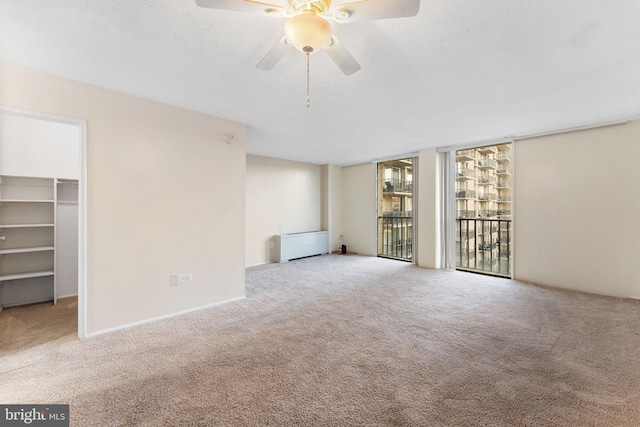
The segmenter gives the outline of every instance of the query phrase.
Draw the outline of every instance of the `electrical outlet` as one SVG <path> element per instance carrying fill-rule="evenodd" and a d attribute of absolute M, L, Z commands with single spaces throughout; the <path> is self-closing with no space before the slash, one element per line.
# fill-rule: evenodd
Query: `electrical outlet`
<path fill-rule="evenodd" d="M 192 273 L 187 273 L 189 274 L 181 274 L 178 276 L 178 280 L 180 284 L 190 282 L 193 280 Z"/>
<path fill-rule="evenodd" d="M 174 287 L 179 285 L 179 279 L 178 275 L 172 275 L 170 276 L 169 285 L 170 287 Z"/>

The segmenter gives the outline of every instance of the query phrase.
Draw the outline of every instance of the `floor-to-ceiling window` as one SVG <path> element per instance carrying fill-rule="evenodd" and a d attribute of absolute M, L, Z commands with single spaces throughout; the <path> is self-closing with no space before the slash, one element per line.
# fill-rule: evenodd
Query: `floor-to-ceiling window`
<path fill-rule="evenodd" d="M 512 143 L 459 150 L 455 154 L 455 181 L 456 217 L 455 237 L 456 245 L 456 269 L 473 271 L 509 277 L 512 275 L 512 222 L 511 218 L 512 206 Z"/>
<path fill-rule="evenodd" d="M 378 256 L 408 261 L 413 261 L 414 252 L 413 247 L 413 237 L 414 163 L 414 158 L 407 158 L 398 160 L 387 161 L 378 163 Z"/>

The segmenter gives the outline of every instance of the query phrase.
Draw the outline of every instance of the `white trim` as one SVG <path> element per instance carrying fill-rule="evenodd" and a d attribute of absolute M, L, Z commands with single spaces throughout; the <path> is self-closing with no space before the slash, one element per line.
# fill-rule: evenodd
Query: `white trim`
<path fill-rule="evenodd" d="M 90 338 L 98 336 L 141 325 L 182 315 L 189 313 L 206 309 L 225 304 L 242 300 L 246 298 L 246 296 L 242 296 L 210 304 L 185 310 L 164 315 L 131 323 L 127 324 L 90 333 L 84 338 Z"/>
<path fill-rule="evenodd" d="M 245 265 L 245 269 L 246 268 L 256 267 L 269 264 L 277 264 L 277 262 L 273 261 L 267 261 L 263 262 L 249 265 Z"/>
<path fill-rule="evenodd" d="M 88 300 L 87 296 L 89 287 L 88 278 L 88 231 L 87 227 L 88 221 L 88 200 L 87 181 L 88 177 L 87 164 L 87 122 L 83 120 L 80 123 L 81 140 L 80 149 L 80 178 L 78 182 L 78 205 L 79 213 L 78 220 L 79 224 L 78 249 L 78 335 L 80 339 L 86 338 L 88 334 Z"/>
<path fill-rule="evenodd" d="M 413 163 L 412 166 L 412 240 L 412 263 L 418 266 L 419 248 L 419 192 L 419 155 L 417 155 L 412 158 Z"/>
<path fill-rule="evenodd" d="M 630 119 L 587 125 L 574 127 L 551 131 L 534 133 L 530 134 L 522 135 L 513 137 L 514 141 L 519 140 L 529 139 L 547 136 L 573 132 L 587 130 L 599 128 L 615 126 L 628 124 L 630 122 L 639 119 L 638 118 L 634 119 Z"/>
<path fill-rule="evenodd" d="M 514 137 L 505 137 L 503 138 L 486 140 L 473 142 L 474 143 L 465 143 L 450 145 L 445 147 L 437 148 L 436 150 L 438 153 L 443 152 L 452 152 L 460 150 L 475 148 L 479 148 L 487 146 L 499 145 L 508 143 L 512 143 L 514 141 Z"/>
<path fill-rule="evenodd" d="M 510 206 L 511 214 L 511 227 L 510 234 L 511 240 L 510 247 L 511 251 L 510 258 L 510 279 L 516 279 L 515 268 L 515 257 L 516 253 L 515 249 L 516 235 L 515 237 L 516 221 L 516 216 L 515 212 L 516 202 L 516 163 L 515 159 L 516 147 L 516 142 L 514 141 L 511 146 L 511 202 Z"/>
<path fill-rule="evenodd" d="M 354 163 L 342 164 L 335 166 L 344 167 L 358 166 L 368 164 L 377 164 L 377 163 L 404 159 L 408 158 L 412 158 L 419 157 L 419 151 L 415 151 L 401 155 L 395 155 L 390 157 L 380 158 L 376 158 L 369 161 L 362 161 Z"/>
<path fill-rule="evenodd" d="M 419 152 L 415 151 L 417 152 L 413 152 L 402 155 L 400 155 L 389 157 L 373 159 L 370 163 L 376 164 L 384 162 L 394 161 L 397 160 L 403 160 L 409 158 L 415 158 L 419 157 Z"/>
<path fill-rule="evenodd" d="M 640 120 L 640 116 L 639 117 L 631 118 L 614 121 L 604 122 L 559 129 L 548 131 L 544 131 L 528 134 L 516 135 L 512 135 L 508 137 L 465 143 L 455 144 L 437 148 L 437 152 L 445 152 L 461 150 L 469 148 L 477 148 L 485 146 L 498 145 L 508 143 L 512 143 L 519 140 L 531 139 L 546 136 L 555 135 L 579 131 L 615 126 L 627 124 L 633 121 Z"/>
<path fill-rule="evenodd" d="M 79 245 L 78 256 L 78 336 L 81 340 L 87 336 L 87 290 L 88 286 L 87 271 L 87 187 L 86 183 L 87 179 L 87 124 L 85 120 L 78 119 L 44 113 L 4 106 L 0 106 L 0 113 L 12 114 L 17 116 L 66 124 L 77 126 L 80 134 L 80 172 L 78 201 L 79 217 L 78 232 L 79 230 L 78 241 Z"/>
<path fill-rule="evenodd" d="M 58 296 L 58 300 L 68 298 L 77 297 L 78 295 L 79 294 L 76 293 L 72 294 L 62 295 Z"/>

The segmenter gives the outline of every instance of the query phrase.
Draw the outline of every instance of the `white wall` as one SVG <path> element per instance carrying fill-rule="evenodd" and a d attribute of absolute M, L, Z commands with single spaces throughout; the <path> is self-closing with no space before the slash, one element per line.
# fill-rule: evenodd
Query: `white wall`
<path fill-rule="evenodd" d="M 640 297 L 640 228 L 637 223 L 640 216 L 640 170 L 638 163 L 640 156 L 640 121 L 625 125 L 550 136 L 516 142 L 514 155 L 515 177 L 514 257 L 516 278 L 540 284 L 589 292 L 624 297 Z"/>
<path fill-rule="evenodd" d="M 250 155 L 246 155 L 246 265 L 251 266 L 275 261 L 275 251 L 270 246 L 273 236 L 279 234 L 310 231 L 317 231 L 321 229 L 322 199 L 322 166 L 311 164 Z"/>
<path fill-rule="evenodd" d="M 80 134 L 78 126 L 40 119 L 30 118 L 8 113 L 0 113 L 0 160 L 0 173 L 4 175 L 78 179 L 80 172 Z"/>
<path fill-rule="evenodd" d="M 342 169 L 342 233 L 344 237 L 344 242 L 349 252 L 355 252 L 362 255 L 377 256 L 377 177 L 375 164 L 370 163 L 361 165 L 346 167 Z"/>
<path fill-rule="evenodd" d="M 88 255 L 87 329 L 89 334 L 157 317 L 244 296 L 245 144 L 245 126 L 239 124 L 36 72 L 4 63 L 0 67 L 0 105 L 86 120 L 88 144 Z M 168 287 L 170 274 L 193 273 L 193 282 L 177 287 Z M 224 133 L 236 134 L 235 142 L 229 146 L 221 140 Z"/>
<path fill-rule="evenodd" d="M 57 257 L 56 276 L 58 292 L 58 297 L 65 297 L 78 295 L 78 239 L 79 235 L 78 230 L 79 217 L 78 202 L 78 184 L 65 183 L 58 185 L 57 224 L 56 223 L 57 232 L 56 253 Z"/>

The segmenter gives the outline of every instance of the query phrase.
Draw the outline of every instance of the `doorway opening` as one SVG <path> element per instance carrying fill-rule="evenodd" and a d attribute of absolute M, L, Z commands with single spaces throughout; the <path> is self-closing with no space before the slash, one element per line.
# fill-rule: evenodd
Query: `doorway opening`
<path fill-rule="evenodd" d="M 378 256 L 412 262 L 414 258 L 413 244 L 414 240 L 414 168 L 415 158 L 405 158 L 397 160 L 392 160 L 378 163 L 377 175 L 378 179 L 378 219 L 377 252 Z"/>
<path fill-rule="evenodd" d="M 2 243 L 0 269 L 0 307 L 20 306 L 45 301 L 58 302 L 58 298 L 77 297 L 78 338 L 86 337 L 87 237 L 86 152 L 86 121 L 11 108 L 0 108 L 0 226 Z"/>

